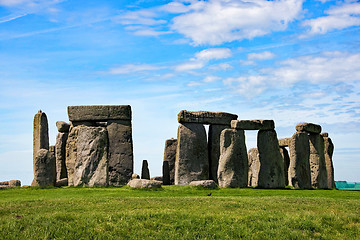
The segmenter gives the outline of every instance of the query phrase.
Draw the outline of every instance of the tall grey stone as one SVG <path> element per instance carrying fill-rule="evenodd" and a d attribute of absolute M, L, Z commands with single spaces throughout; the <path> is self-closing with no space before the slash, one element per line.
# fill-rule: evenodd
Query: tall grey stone
<path fill-rule="evenodd" d="M 327 175 L 327 180 L 328 188 L 335 188 L 334 174 L 334 170 L 332 158 L 334 149 L 334 145 L 331 139 L 327 136 L 329 135 L 324 133 L 320 134 L 323 136 L 324 142 L 325 160 Z"/>
<path fill-rule="evenodd" d="M 290 157 L 288 152 L 286 148 L 287 147 L 280 147 L 280 152 L 283 158 L 284 164 L 284 172 L 285 186 L 288 186 L 289 185 L 288 178 L 288 171 L 290 163 Z"/>
<path fill-rule="evenodd" d="M 35 156 L 33 168 L 34 168 L 34 177 L 33 181 L 31 185 L 34 186 L 54 186 L 56 181 L 55 157 L 54 153 L 49 151 L 48 149 L 40 149 Z"/>
<path fill-rule="evenodd" d="M 170 180 L 170 184 L 174 184 L 175 172 L 175 163 L 176 155 L 177 143 L 177 139 L 171 138 L 172 139 L 167 139 L 165 143 L 164 156 L 164 161 L 168 162 L 169 168 Z"/>
<path fill-rule="evenodd" d="M 209 126 L 208 139 L 209 160 L 209 179 L 213 180 L 217 183 L 218 181 L 217 177 L 218 169 L 220 154 L 220 136 L 223 130 L 227 128 L 230 128 L 230 126 L 224 125 L 216 125 L 212 124 Z"/>
<path fill-rule="evenodd" d="M 133 149 L 132 130 L 131 121 L 127 120 L 108 120 L 106 128 L 108 132 L 109 146 L 108 160 L 109 166 L 109 185 L 123 185 L 127 184 L 131 177 L 133 173 L 133 167 L 134 163 L 133 158 Z"/>
<path fill-rule="evenodd" d="M 233 120 L 237 119 L 237 115 L 223 112 L 217 112 L 199 111 L 195 112 L 183 110 L 178 114 L 178 122 L 181 123 L 196 123 L 205 124 L 226 125 L 230 125 L 231 120 Z"/>
<path fill-rule="evenodd" d="M 106 128 L 102 127 L 94 127 L 81 126 L 77 127 L 73 127 L 70 131 L 66 148 L 66 165 L 68 172 L 68 184 L 71 186 L 104 186 L 108 185 L 108 138 Z"/>
<path fill-rule="evenodd" d="M 328 187 L 327 180 L 327 176 L 325 160 L 324 144 L 324 140 L 322 136 L 319 134 L 314 133 L 310 133 L 309 135 L 310 151 L 310 159 L 311 179 L 311 183 L 313 188 L 317 189 L 327 189 Z"/>
<path fill-rule="evenodd" d="M 143 160 L 142 165 L 141 179 L 146 179 L 150 180 L 150 174 L 148 166 L 148 164 L 147 160 Z"/>
<path fill-rule="evenodd" d="M 288 184 L 296 188 L 307 189 L 311 189 L 311 175 L 309 157 L 310 159 L 310 149 L 308 133 L 304 132 L 296 132 L 292 137 L 289 144 L 290 156 L 290 163 L 288 171 Z"/>
<path fill-rule="evenodd" d="M 259 153 L 260 167 L 258 181 L 258 187 L 263 188 L 281 188 L 285 187 L 284 170 L 284 165 L 282 157 L 280 151 L 277 136 L 275 130 L 259 130 L 257 138 L 257 144 Z"/>
<path fill-rule="evenodd" d="M 218 178 L 218 182 L 220 187 L 230 187 L 234 188 L 247 187 L 248 183 L 248 160 L 246 147 L 245 142 L 245 135 L 243 130 L 230 129 L 226 129 L 222 131 L 220 139 L 220 153 L 221 153 L 218 165 L 218 170 L 217 174 Z"/>
<path fill-rule="evenodd" d="M 257 148 L 251 148 L 248 152 L 248 186 L 253 187 L 259 186 L 258 185 L 258 178 L 260 166 L 259 153 Z"/>
<path fill-rule="evenodd" d="M 207 180 L 209 177 L 209 165 L 207 143 L 206 132 L 204 127 L 202 124 L 192 123 L 182 123 L 184 124 L 179 124 L 177 140 L 178 139 L 176 155 L 175 168 L 175 185 L 186 185 L 193 181 L 200 180 Z"/>
<path fill-rule="evenodd" d="M 57 135 L 55 148 L 56 164 L 56 180 L 59 181 L 60 179 L 67 178 L 67 171 L 65 162 L 66 158 L 66 144 L 68 136 L 69 135 L 68 132 L 59 132 Z"/>
<path fill-rule="evenodd" d="M 36 113 L 34 117 L 33 128 L 33 160 L 34 162 L 38 151 L 41 149 L 49 149 L 49 143 L 48 126 L 48 122 L 46 114 L 40 110 L 39 110 L 37 114 Z"/>
<path fill-rule="evenodd" d="M 167 161 L 163 161 L 162 172 L 163 173 L 162 177 L 163 181 L 163 185 L 171 185 L 170 176 L 169 162 Z"/>

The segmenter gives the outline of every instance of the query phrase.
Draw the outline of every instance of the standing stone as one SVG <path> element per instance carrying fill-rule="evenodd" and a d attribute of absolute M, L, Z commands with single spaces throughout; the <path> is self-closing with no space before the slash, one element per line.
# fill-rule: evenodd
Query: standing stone
<path fill-rule="evenodd" d="M 310 149 L 308 133 L 304 132 L 296 132 L 292 137 L 289 144 L 290 156 L 290 163 L 288 173 L 288 184 L 295 188 L 307 189 L 311 189 L 311 175 L 309 158 L 310 156 Z"/>
<path fill-rule="evenodd" d="M 247 187 L 248 183 L 248 163 L 247 152 L 245 142 L 245 135 L 243 130 L 230 129 L 226 129 L 222 131 L 220 139 L 220 153 L 221 153 L 218 165 L 218 182 L 220 187 L 230 187 L 234 188 L 243 187 Z"/>
<path fill-rule="evenodd" d="M 290 159 L 289 154 L 286 148 L 284 147 L 280 147 L 280 152 L 283 158 L 284 164 L 284 172 L 285 186 L 288 186 L 289 185 L 288 178 L 288 171 L 290 163 Z"/>
<path fill-rule="evenodd" d="M 334 174 L 334 170 L 332 158 L 334 149 L 334 146 L 332 142 L 331 138 L 328 137 L 328 134 L 322 133 L 321 135 L 323 136 L 325 149 L 325 161 L 327 174 L 327 178 L 328 188 L 335 188 Z"/>
<path fill-rule="evenodd" d="M 70 186 L 104 186 L 108 185 L 108 161 L 107 157 L 108 153 L 108 138 L 106 129 L 103 127 L 92 127 L 81 126 L 72 128 L 69 134 L 66 150 L 66 165 L 68 172 L 68 182 Z"/>
<path fill-rule="evenodd" d="M 223 130 L 227 128 L 230 128 L 230 126 L 222 125 L 217 125 L 211 124 L 209 127 L 208 141 L 209 159 L 209 170 L 210 168 L 209 175 L 209 179 L 210 179 L 214 180 L 217 184 L 218 180 L 217 178 L 220 153 L 220 136 Z"/>
<path fill-rule="evenodd" d="M 55 157 L 54 153 L 46 149 L 40 149 L 35 156 L 34 164 L 33 169 L 34 167 L 34 177 L 33 181 L 31 185 L 34 186 L 54 186 L 56 181 Z"/>
<path fill-rule="evenodd" d="M 65 162 L 66 158 L 66 144 L 68 137 L 69 133 L 65 132 L 59 132 L 57 135 L 55 148 L 56 164 L 56 177 L 57 181 L 58 181 L 64 178 L 67 178 L 67 171 Z"/>
<path fill-rule="evenodd" d="M 36 113 L 34 117 L 33 128 L 33 160 L 34 162 L 38 151 L 41 149 L 49 149 L 49 145 L 48 126 L 48 122 L 46 114 L 40 110 L 39 110 L 37 114 Z"/>
<path fill-rule="evenodd" d="M 131 177 L 133 173 L 133 149 L 132 130 L 131 121 L 127 120 L 109 120 L 106 128 L 108 132 L 109 146 L 109 153 L 108 157 L 109 165 L 109 185 L 122 185 L 127 184 Z"/>
<path fill-rule="evenodd" d="M 309 134 L 310 152 L 310 159 L 311 179 L 311 183 L 313 188 L 318 189 L 326 189 L 328 188 L 327 179 L 327 175 L 325 161 L 324 145 L 324 141 L 323 137 L 319 134 L 315 134 L 311 133 Z"/>
<path fill-rule="evenodd" d="M 202 124 L 192 123 L 185 123 L 179 124 L 178 133 L 178 141 L 176 154 L 175 169 L 175 185 L 186 185 L 193 181 L 200 180 L 207 180 L 209 177 L 209 165 L 206 132 L 204 127 Z"/>
<path fill-rule="evenodd" d="M 248 186 L 253 187 L 259 186 L 258 185 L 258 178 L 260 166 L 259 153 L 257 148 L 251 148 L 248 152 Z"/>
<path fill-rule="evenodd" d="M 167 161 L 163 161 L 162 171 L 163 173 L 163 185 L 171 185 L 170 175 L 169 162 Z"/>
<path fill-rule="evenodd" d="M 261 188 L 281 188 L 285 187 L 284 170 L 284 165 L 282 157 L 280 151 L 277 136 L 275 130 L 261 130 L 258 132 L 257 143 L 259 153 L 260 167 L 258 181 L 258 186 Z"/>
<path fill-rule="evenodd" d="M 143 160 L 142 165 L 141 179 L 146 179 L 150 180 L 150 174 L 148 166 L 148 164 L 147 160 Z"/>
<path fill-rule="evenodd" d="M 174 184 L 175 172 L 175 165 L 176 153 L 177 143 L 177 139 L 171 138 L 173 139 L 170 139 L 166 140 L 165 144 L 164 157 L 164 161 L 168 162 L 169 168 L 170 180 L 170 184 Z"/>

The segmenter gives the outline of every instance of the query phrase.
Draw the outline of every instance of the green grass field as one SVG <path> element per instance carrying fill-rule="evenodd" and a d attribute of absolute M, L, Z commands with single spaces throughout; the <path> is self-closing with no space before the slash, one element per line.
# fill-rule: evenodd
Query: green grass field
<path fill-rule="evenodd" d="M 0 239 L 360 239 L 360 191 L 314 190 L 291 190 L 229 189 L 206 190 L 185 186 L 166 186 L 159 190 L 134 190 L 127 187 L 91 188 L 20 188 L 0 190 Z"/>

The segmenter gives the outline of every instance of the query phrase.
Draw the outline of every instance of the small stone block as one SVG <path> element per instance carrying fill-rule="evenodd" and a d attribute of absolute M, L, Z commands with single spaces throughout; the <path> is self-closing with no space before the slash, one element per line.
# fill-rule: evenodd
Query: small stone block
<path fill-rule="evenodd" d="M 178 114 L 178 122 L 181 123 L 192 123 L 211 124 L 226 125 L 230 125 L 231 120 L 235 120 L 238 116 L 237 115 L 223 112 L 216 112 L 200 111 L 194 112 L 183 110 Z"/>
<path fill-rule="evenodd" d="M 273 120 L 232 120 L 231 123 L 231 128 L 235 129 L 244 130 L 272 130 L 275 128 L 275 124 Z"/>
<path fill-rule="evenodd" d="M 329 134 L 326 132 L 324 132 L 320 134 L 322 135 L 320 136 L 325 137 L 329 137 Z"/>
<path fill-rule="evenodd" d="M 315 133 L 317 134 L 321 133 L 321 126 L 316 124 L 310 123 L 298 123 L 296 126 L 296 131 L 301 132 Z"/>
<path fill-rule="evenodd" d="M 68 115 L 70 121 L 97 121 L 118 120 L 131 120 L 131 105 L 96 105 L 94 106 L 68 106 Z"/>
<path fill-rule="evenodd" d="M 56 126 L 58 130 L 58 132 L 69 132 L 70 124 L 67 123 L 63 121 L 57 121 L 56 124 Z"/>
<path fill-rule="evenodd" d="M 292 138 L 284 138 L 282 139 L 278 139 L 279 147 L 288 147 L 290 143 L 291 139 Z"/>

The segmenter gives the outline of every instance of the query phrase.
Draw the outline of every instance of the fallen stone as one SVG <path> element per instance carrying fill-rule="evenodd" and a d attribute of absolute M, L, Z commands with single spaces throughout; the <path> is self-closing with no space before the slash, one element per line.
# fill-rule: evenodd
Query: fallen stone
<path fill-rule="evenodd" d="M 260 166 L 259 153 L 257 148 L 251 148 L 248 152 L 248 186 L 253 187 L 259 186 L 258 185 L 258 178 Z"/>
<path fill-rule="evenodd" d="M 74 121 L 96 121 L 121 120 L 131 120 L 131 105 L 99 105 L 97 106 L 68 106 L 68 112 L 69 120 L 73 122 Z"/>
<path fill-rule="evenodd" d="M 294 188 L 307 189 L 311 189 L 311 175 L 309 158 L 310 156 L 310 149 L 308 133 L 304 132 L 296 132 L 292 137 L 289 147 L 290 153 L 290 163 L 288 173 L 288 184 Z"/>
<path fill-rule="evenodd" d="M 133 188 L 161 188 L 162 182 L 160 181 L 144 179 L 133 179 L 129 181 L 128 185 Z"/>
<path fill-rule="evenodd" d="M 310 134 L 309 136 L 310 150 L 310 161 L 311 179 L 311 183 L 313 188 L 316 189 L 326 189 L 328 188 L 327 179 L 327 174 L 325 160 L 324 141 L 323 137 L 319 134 Z"/>
<path fill-rule="evenodd" d="M 322 135 L 324 139 L 325 162 L 327 174 L 327 180 L 328 188 L 331 189 L 335 188 L 334 174 L 334 170 L 332 158 L 334 149 L 334 145 L 332 142 L 331 138 L 328 137 L 328 133 L 327 135 L 323 135 L 322 133 Z"/>
<path fill-rule="evenodd" d="M 198 180 L 207 180 L 209 177 L 209 165 L 207 143 L 206 132 L 204 127 L 202 124 L 192 123 L 185 123 L 179 124 L 178 133 L 178 142 L 176 154 L 175 169 L 175 185 L 188 185 L 190 182 Z"/>
<path fill-rule="evenodd" d="M 143 160 L 142 165 L 141 179 L 150 179 L 150 174 L 148 166 L 148 164 L 147 160 Z"/>
<path fill-rule="evenodd" d="M 275 124 L 273 120 L 232 120 L 231 123 L 231 128 L 235 129 L 244 130 L 272 130 L 275 128 Z"/>
<path fill-rule="evenodd" d="M 48 122 L 46 114 L 40 110 L 39 110 L 37 114 L 36 113 L 34 117 L 33 128 L 33 161 L 35 161 L 35 157 L 40 149 L 49 149 L 49 143 L 48 126 Z"/>
<path fill-rule="evenodd" d="M 285 186 L 288 186 L 289 185 L 288 178 L 288 171 L 290 163 L 290 157 L 288 152 L 286 148 L 284 147 L 280 147 L 280 152 L 283 158 L 284 164 L 284 174 Z"/>
<path fill-rule="evenodd" d="M 0 182 L 0 186 L 3 188 L 5 188 L 10 187 L 8 188 L 16 187 L 20 187 L 21 185 L 21 181 L 19 180 L 12 180 L 8 181 Z"/>
<path fill-rule="evenodd" d="M 34 186 L 54 186 L 56 181 L 56 180 L 55 157 L 53 153 L 46 149 L 41 149 L 36 153 L 33 169 L 34 167 L 34 177 L 33 181 L 31 185 Z"/>
<path fill-rule="evenodd" d="M 189 186 L 202 186 L 203 188 L 214 189 L 218 186 L 216 185 L 215 181 L 211 180 L 200 180 L 198 181 L 194 181 L 190 182 Z"/>
<path fill-rule="evenodd" d="M 296 126 L 296 131 L 301 132 L 315 133 L 317 134 L 321 133 L 321 126 L 316 124 L 310 123 L 298 123 Z"/>
<path fill-rule="evenodd" d="M 132 173 L 132 178 L 130 179 L 140 179 L 140 176 L 138 174 L 134 173 L 133 175 Z"/>
<path fill-rule="evenodd" d="M 57 180 L 55 184 L 56 187 L 67 186 L 68 186 L 68 178 L 62 178 L 64 179 Z"/>
<path fill-rule="evenodd" d="M 163 182 L 161 181 L 163 181 L 163 177 L 161 176 L 156 176 L 154 177 L 153 177 L 149 180 L 155 180 Z"/>
<path fill-rule="evenodd" d="M 127 184 L 130 179 L 133 173 L 133 167 L 134 163 L 133 156 L 133 150 L 132 127 L 130 121 L 116 120 L 109 120 L 106 128 L 108 132 L 109 147 L 108 148 L 109 152 L 108 157 L 109 171 L 109 185 L 123 185 Z"/>
<path fill-rule="evenodd" d="M 231 121 L 237 119 L 237 115 L 223 112 L 216 112 L 200 111 L 194 112 L 183 110 L 178 114 L 178 122 L 181 123 L 197 123 L 206 124 L 225 125 L 229 125 Z"/>
<path fill-rule="evenodd" d="M 63 121 L 57 121 L 56 124 L 56 126 L 58 130 L 58 132 L 60 132 L 64 133 L 69 132 L 70 124 L 67 123 Z"/>
<path fill-rule="evenodd" d="M 288 147 L 290 144 L 291 138 L 282 138 L 284 139 L 280 139 L 278 140 L 279 146 L 280 147 Z"/>
<path fill-rule="evenodd" d="M 260 167 L 258 179 L 258 187 L 263 188 L 285 188 L 284 168 L 284 164 L 283 159 L 281 155 L 278 143 L 277 135 L 275 130 L 260 130 L 258 133 L 257 142 L 257 146 L 259 153 Z"/>
<path fill-rule="evenodd" d="M 69 134 L 65 132 L 59 132 L 57 135 L 55 148 L 56 164 L 56 178 L 58 182 L 60 179 L 67 178 L 67 171 L 65 162 L 66 158 L 66 144 L 68 137 Z"/>
<path fill-rule="evenodd" d="M 209 175 L 209 179 L 210 179 L 214 180 L 217 184 L 218 180 L 218 169 L 220 154 L 220 140 L 221 132 L 225 129 L 230 127 L 226 125 L 213 125 L 213 124 L 209 126 L 208 139 L 209 162 L 209 170 L 210 168 Z"/>
<path fill-rule="evenodd" d="M 163 185 L 171 185 L 170 177 L 169 162 L 167 161 L 163 161 L 163 164 L 162 169 L 163 175 L 162 179 L 163 181 Z"/>
<path fill-rule="evenodd" d="M 228 129 L 222 130 L 220 141 L 220 156 L 218 170 L 217 174 L 218 178 L 218 182 L 220 187 L 229 187 L 234 188 L 247 187 L 248 183 L 248 160 L 246 147 L 245 142 L 245 137 L 244 130 Z"/>
<path fill-rule="evenodd" d="M 169 168 L 169 170 L 170 184 L 174 184 L 175 172 L 175 165 L 176 153 L 177 143 L 177 139 L 171 138 L 173 139 L 170 139 L 166 140 L 165 144 L 164 157 L 164 162 L 168 162 Z"/>

